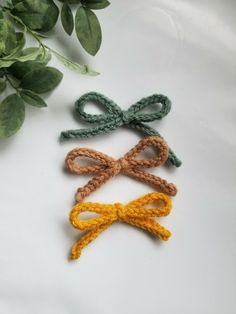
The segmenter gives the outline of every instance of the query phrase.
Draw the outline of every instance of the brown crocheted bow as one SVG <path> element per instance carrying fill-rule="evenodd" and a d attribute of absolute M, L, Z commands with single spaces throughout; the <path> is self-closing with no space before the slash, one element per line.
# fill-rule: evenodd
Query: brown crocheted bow
<path fill-rule="evenodd" d="M 76 196 L 76 201 L 80 202 L 87 196 L 98 188 L 112 177 L 120 173 L 124 174 L 149 184 L 153 186 L 162 192 L 172 196 L 176 195 L 177 191 L 176 186 L 159 177 L 146 172 L 141 169 L 145 168 L 156 167 L 161 165 L 167 160 L 169 151 L 167 145 L 164 140 L 157 136 L 151 136 L 143 139 L 133 148 L 120 159 L 116 160 L 107 155 L 92 149 L 84 148 L 76 148 L 69 152 L 65 161 L 67 168 L 72 172 L 78 174 L 98 174 L 90 180 L 84 187 L 78 189 Z M 157 149 L 157 154 L 155 157 L 147 159 L 136 159 L 138 154 L 150 147 Z M 87 157 L 97 161 L 93 165 L 87 166 L 80 166 L 75 160 L 79 157 Z"/>

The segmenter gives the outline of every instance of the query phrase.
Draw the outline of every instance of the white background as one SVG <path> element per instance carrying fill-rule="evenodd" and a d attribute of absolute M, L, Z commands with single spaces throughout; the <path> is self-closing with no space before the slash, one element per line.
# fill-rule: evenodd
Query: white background
<path fill-rule="evenodd" d="M 90 64 L 102 74 L 97 77 L 84 77 L 71 72 L 55 61 L 51 62 L 65 73 L 63 83 L 47 98 L 48 108 L 43 110 L 27 107 L 26 120 L 18 135 L 0 142 L 0 312 L 6 314 L 157 314 L 236 314 L 236 253 L 235 248 L 236 226 L 236 141 L 236 90 L 236 38 L 235 1 L 207 0 L 196 1 L 182 0 L 113 0 L 110 7 L 98 13 L 103 29 L 103 42 L 101 50 L 95 58 L 89 57 L 80 47 L 75 37 L 71 40 L 63 32 L 56 34 L 52 46 L 79 61 Z M 145 233 L 128 225 L 115 224 L 101 235 L 83 251 L 81 259 L 70 263 L 67 258 L 71 247 L 80 233 L 69 225 L 68 216 L 76 189 L 89 179 L 64 172 L 64 159 L 68 151 L 76 146 L 91 147 L 116 157 L 120 157 L 138 142 L 139 136 L 131 130 L 120 129 L 109 135 L 97 137 L 89 140 L 60 143 L 58 139 L 61 130 L 84 127 L 76 121 L 72 114 L 74 101 L 84 93 L 92 90 L 98 91 L 110 97 L 125 109 L 143 97 L 155 93 L 166 94 L 173 102 L 171 113 L 163 120 L 152 124 L 164 137 L 184 163 L 180 169 L 159 168 L 152 171 L 177 184 L 179 191 L 173 202 L 173 212 L 160 222 L 174 234 L 168 242 L 155 241 Z M 109 202 L 126 202 L 151 191 L 150 187 L 123 176 L 118 176 L 89 197 L 88 201 Z M 91 106 L 88 111 L 98 112 Z"/>

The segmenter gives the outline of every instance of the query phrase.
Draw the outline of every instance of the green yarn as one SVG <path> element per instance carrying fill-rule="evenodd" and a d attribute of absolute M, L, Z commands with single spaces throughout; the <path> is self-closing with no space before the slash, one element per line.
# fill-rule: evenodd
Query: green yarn
<path fill-rule="evenodd" d="M 92 124 L 98 124 L 95 127 L 86 129 L 68 130 L 61 133 L 61 138 L 64 139 L 86 138 L 95 136 L 99 134 L 108 133 L 124 125 L 135 129 L 147 135 L 155 135 L 162 136 L 155 130 L 142 122 L 151 122 L 155 120 L 160 120 L 168 114 L 171 108 L 171 101 L 165 96 L 156 94 L 142 99 L 128 109 L 124 111 L 115 103 L 110 99 L 101 94 L 94 92 L 89 92 L 80 97 L 75 104 L 75 108 L 76 112 L 82 120 Z M 99 103 L 104 106 L 107 111 L 105 114 L 89 114 L 84 111 L 84 107 L 89 102 Z M 168 160 L 177 167 L 181 166 L 181 162 L 171 149 L 169 151 L 169 156 Z M 157 103 L 162 105 L 161 109 L 152 113 L 139 113 L 145 108 L 152 105 L 157 104 Z"/>

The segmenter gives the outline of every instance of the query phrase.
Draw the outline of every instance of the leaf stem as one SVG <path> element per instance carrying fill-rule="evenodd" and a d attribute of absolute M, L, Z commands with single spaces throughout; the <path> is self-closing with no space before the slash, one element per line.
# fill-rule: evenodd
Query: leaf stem
<path fill-rule="evenodd" d="M 7 71 L 5 71 L 4 76 L 6 80 L 11 86 L 12 88 L 16 90 L 17 94 L 18 92 L 18 87 L 14 85 L 12 81 L 9 77 Z"/>
<path fill-rule="evenodd" d="M 58 58 L 64 65 L 68 67 L 72 70 L 74 70 L 82 74 L 86 74 L 88 75 L 95 76 L 99 74 L 99 73 L 91 69 L 87 66 L 85 65 L 81 65 L 72 61 L 63 55 L 46 45 L 40 40 L 39 35 L 41 35 L 32 30 L 19 18 L 13 14 L 11 13 L 10 8 L 6 7 L 0 5 L 0 9 L 1 7 L 5 13 L 6 12 L 9 16 L 23 27 L 26 32 L 28 32 L 39 44 L 41 48 L 42 46 L 44 57 L 46 53 L 46 50 L 48 50 L 58 57 Z"/>
<path fill-rule="evenodd" d="M 69 62 L 71 62 L 71 60 L 70 60 L 60 53 L 56 51 L 50 47 L 44 44 L 43 43 L 44 48 L 48 49 L 50 51 L 55 55 L 68 61 Z M 83 67 L 82 65 L 81 68 Z"/>

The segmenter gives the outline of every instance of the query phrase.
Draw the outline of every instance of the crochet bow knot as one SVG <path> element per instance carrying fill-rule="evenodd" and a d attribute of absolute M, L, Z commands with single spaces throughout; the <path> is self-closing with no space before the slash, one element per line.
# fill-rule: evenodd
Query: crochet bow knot
<path fill-rule="evenodd" d="M 130 166 L 129 162 L 124 158 L 122 158 L 118 159 L 119 160 L 113 162 L 112 164 L 111 162 L 111 167 L 114 168 L 114 175 L 118 175 L 121 172 L 125 172 L 129 170 L 127 170 Z"/>
<path fill-rule="evenodd" d="M 122 158 L 116 160 L 109 156 L 92 149 L 82 148 L 77 148 L 69 152 L 65 162 L 68 169 L 72 172 L 78 174 L 97 174 L 83 187 L 78 189 L 76 196 L 77 202 L 81 202 L 84 198 L 97 189 L 112 177 L 120 173 L 121 173 L 147 183 L 153 186 L 159 190 L 169 195 L 174 196 L 177 192 L 176 186 L 157 176 L 151 174 L 144 171 L 143 168 L 157 167 L 165 162 L 168 156 L 168 147 L 164 140 L 157 136 L 151 136 L 143 139 Z M 156 154 L 153 158 L 141 159 L 135 159 L 142 151 L 150 147 L 156 148 Z M 96 162 L 88 166 L 82 166 L 75 160 L 79 157 L 89 157 Z"/>
<path fill-rule="evenodd" d="M 142 99 L 135 104 L 130 106 L 128 110 L 124 111 L 114 102 L 110 99 L 101 94 L 93 92 L 90 92 L 79 98 L 75 105 L 76 112 L 83 121 L 91 124 L 95 124 L 95 127 L 86 129 L 68 130 L 60 133 L 62 139 L 86 138 L 98 135 L 99 134 L 108 133 L 118 128 L 123 125 L 136 129 L 146 135 L 160 135 L 157 131 L 144 123 L 147 122 L 151 122 L 156 120 L 160 120 L 168 114 L 171 108 L 171 101 L 165 96 L 156 94 Z M 105 109 L 105 114 L 89 114 L 84 111 L 85 105 L 90 102 L 102 105 Z M 168 160 L 177 167 L 181 166 L 181 162 L 170 148 Z M 162 106 L 151 113 L 143 113 L 142 110 L 157 104 Z"/>
<path fill-rule="evenodd" d="M 171 201 L 169 197 L 161 193 L 155 192 L 146 195 L 125 205 L 119 203 L 111 204 L 85 203 L 78 203 L 71 209 L 70 218 L 71 224 L 76 228 L 80 230 L 87 230 L 87 232 L 73 245 L 70 258 L 72 259 L 76 259 L 80 256 L 82 249 L 95 239 L 98 235 L 108 228 L 112 224 L 117 221 L 126 222 L 124 223 L 130 224 L 147 231 L 163 240 L 168 240 L 172 233 L 156 222 L 154 218 L 157 217 L 167 216 L 170 212 L 171 208 Z M 90 212 L 98 214 L 99 216 L 85 220 L 80 219 L 80 214 L 84 212 Z M 155 204 L 155 208 L 146 206 L 151 204 Z"/>
<path fill-rule="evenodd" d="M 127 214 L 127 210 L 125 206 L 121 203 L 116 203 L 114 204 L 115 212 L 117 219 L 118 220 L 122 221 L 126 219 Z"/>
<path fill-rule="evenodd" d="M 133 119 L 134 121 L 134 117 L 129 114 L 129 112 L 125 111 L 120 111 L 119 117 L 120 117 L 122 122 L 121 125 L 123 124 L 125 125 L 129 124 Z"/>

